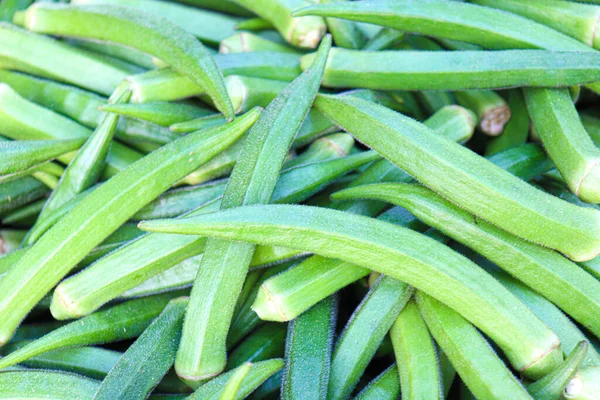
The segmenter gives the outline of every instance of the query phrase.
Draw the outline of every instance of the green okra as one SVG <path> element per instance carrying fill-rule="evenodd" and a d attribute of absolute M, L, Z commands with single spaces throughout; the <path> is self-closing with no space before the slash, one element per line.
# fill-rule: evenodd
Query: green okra
<path fill-rule="evenodd" d="M 13 365 L 37 355 L 49 351 L 69 347 L 75 347 L 106 343 L 138 337 L 162 311 L 170 300 L 178 295 L 177 293 L 169 293 L 125 302 L 90 315 L 79 321 L 75 321 L 54 330 L 42 337 L 0 359 L 0 369 Z"/>
<path fill-rule="evenodd" d="M 275 400 L 279 398 L 281 390 L 283 371 L 281 370 L 271 376 L 248 397 L 248 400 Z"/>
<path fill-rule="evenodd" d="M 596 115 L 592 113 L 588 110 L 579 113 L 579 115 L 582 123 L 585 129 L 594 143 L 598 147 L 600 143 L 600 118 Z"/>
<path fill-rule="evenodd" d="M 365 296 L 350 318 L 342 333 L 337 340 L 331 362 L 331 368 L 327 399 L 346 399 L 352 392 L 383 339 L 394 323 L 398 315 L 408 302 L 414 291 L 411 287 L 388 276 L 381 276 Z"/>
<path fill-rule="evenodd" d="M 323 79 L 323 86 L 334 88 L 352 87 L 379 90 L 443 90 L 500 89 L 518 86 L 539 87 L 562 87 L 597 82 L 600 78 L 598 68 L 600 57 L 596 52 L 582 51 L 514 50 L 484 51 L 387 51 L 383 52 L 361 51 L 336 48 L 331 51 Z M 312 61 L 313 53 L 301 57 L 301 68 Z"/>
<path fill-rule="evenodd" d="M 285 40 L 293 45 L 306 48 L 316 48 L 326 31 L 326 26 L 324 20 L 319 17 L 296 18 L 292 17 L 292 11 L 297 8 L 311 4 L 303 0 L 235 0 L 235 2 L 248 10 L 273 24 L 273 25 L 285 39 Z"/>
<path fill-rule="evenodd" d="M 215 239 L 209 239 L 191 294 L 189 307 L 184 324 L 182 339 L 175 365 L 177 374 L 192 385 L 221 372 L 226 364 L 226 339 L 234 308 L 256 246 L 245 243 L 237 243 Z M 269 203 L 278 180 L 280 170 L 294 138 L 311 106 L 319 88 L 328 53 L 331 46 L 331 37 L 325 37 L 313 65 L 284 89 L 267 107 L 255 125 L 249 132 L 224 193 L 220 209 L 226 209 L 247 204 Z"/>
<path fill-rule="evenodd" d="M 514 236 L 484 221 L 480 220 L 426 188 L 413 184 L 399 184 L 378 184 L 349 189 L 333 197 L 342 198 L 355 198 L 358 193 L 358 197 L 390 201 L 395 204 L 407 208 L 413 215 L 452 238 L 476 251 L 549 299 L 597 335 L 600 334 L 600 325 L 596 323 L 595 315 L 600 311 L 600 282 L 583 270 L 577 265 L 554 251 L 534 244 Z"/>
<path fill-rule="evenodd" d="M 118 45 L 98 42 L 94 42 L 83 40 L 69 39 L 68 43 L 76 47 L 88 50 L 96 53 L 100 53 L 104 55 L 119 59 L 144 69 L 155 69 L 156 67 L 152 61 L 152 56 L 137 50 Z"/>
<path fill-rule="evenodd" d="M 509 172 L 515 176 L 525 181 L 529 181 L 541 175 L 550 169 L 551 163 L 543 150 L 536 144 L 530 143 L 512 147 L 487 157 L 488 160 L 497 166 Z"/>
<path fill-rule="evenodd" d="M 583 400 L 594 400 L 600 390 L 600 367 L 595 367 L 593 368 L 585 368 L 579 371 L 566 387 L 563 393 L 564 398 L 568 399 Z"/>
<path fill-rule="evenodd" d="M 98 109 L 106 103 L 106 99 L 94 93 L 46 79 L 41 79 L 15 72 L 0 70 L 0 81 L 7 84 L 24 98 L 72 119 L 89 128 L 96 128 L 103 118 L 105 114 Z M 122 118 L 118 122 L 115 136 L 123 142 L 134 145 L 141 143 L 153 143 L 164 144 L 178 137 L 162 127 L 139 120 Z"/>
<path fill-rule="evenodd" d="M 221 54 L 214 56 L 215 62 L 224 75 L 238 75 L 277 80 L 290 81 L 296 78 L 301 72 L 300 67 L 299 56 L 295 54 L 268 51 L 266 52 Z M 130 76 L 126 78 L 132 92 L 132 102 L 139 103 L 154 101 L 169 101 L 181 99 L 205 93 L 205 89 L 195 83 L 187 77 L 178 73 L 169 67 Z"/>
<path fill-rule="evenodd" d="M 43 197 L 49 192 L 49 188 L 38 180 L 30 176 L 26 176 L 13 181 L 0 184 L 0 215 L 4 215 Z"/>
<path fill-rule="evenodd" d="M 477 398 L 506 398 L 531 399 L 530 395 L 497 355 L 477 329 L 455 311 L 419 290 L 416 295 L 418 308 L 432 335 L 448 357 L 462 379 Z"/>
<path fill-rule="evenodd" d="M 473 111 L 479 120 L 479 126 L 482 131 L 491 136 L 497 136 L 503 133 L 504 127 L 511 117 L 511 110 L 506 102 L 500 95 L 493 91 L 483 90 L 478 91 L 459 91 L 454 93 L 458 104 Z"/>
<path fill-rule="evenodd" d="M 70 4 L 88 5 L 122 6 L 132 8 L 158 16 L 169 20 L 195 36 L 201 41 L 210 45 L 216 45 L 226 38 L 235 33 L 235 27 L 242 19 L 214 12 L 167 2 L 152 0 L 74 0 Z"/>
<path fill-rule="evenodd" d="M 269 360 L 251 363 L 251 368 L 248 374 L 242 383 L 237 395 L 236 399 L 241 400 L 245 398 L 270 377 L 282 369 L 284 365 L 283 359 L 273 359 Z M 191 395 L 188 398 L 188 400 L 209 400 L 216 399 L 222 392 L 229 379 L 235 374 L 237 370 L 233 370 L 226 373 L 222 374 L 203 385 Z M 239 368 L 245 368 L 243 366 Z"/>
<path fill-rule="evenodd" d="M 287 82 L 275 80 L 234 75 L 230 75 L 225 78 L 226 86 L 234 108 L 235 114 L 245 112 L 250 109 L 257 106 L 262 107 L 267 107 L 274 98 L 287 86 Z"/>
<path fill-rule="evenodd" d="M 0 304 L 0 315 L 6 316 L 0 333 L 0 344 L 8 341 L 16 328 L 34 305 L 90 251 L 145 205 L 154 199 L 178 180 L 235 142 L 258 118 L 260 111 L 253 110 L 233 123 L 187 136 L 173 142 L 150 154 L 132 165 L 102 185 L 87 196 L 33 245 L 0 282 L 0 288 L 5 295 Z"/>
<path fill-rule="evenodd" d="M 269 22 L 261 18 L 257 17 L 255 18 L 250 18 L 242 21 L 238 23 L 235 27 L 236 30 L 249 31 L 258 31 L 269 30 L 274 29 L 274 26 Z"/>
<path fill-rule="evenodd" d="M 9 0 L 4 2 L 0 6 L 0 21 L 12 21 L 14 14 L 28 7 L 34 0 Z"/>
<path fill-rule="evenodd" d="M 104 379 L 94 397 L 95 400 L 106 399 L 145 399 L 168 371 L 174 361 L 181 333 L 181 329 L 188 299 L 184 297 L 172 300 L 166 306 L 162 312 L 144 331 L 122 356 Z"/>
<path fill-rule="evenodd" d="M 351 135 L 343 133 L 337 133 L 322 137 L 312 142 L 306 150 L 296 157 L 288 161 L 284 165 L 284 169 L 307 165 L 308 164 L 317 162 L 326 161 L 340 157 L 344 157 L 349 154 L 355 142 Z"/>
<path fill-rule="evenodd" d="M 387 28 L 383 28 L 373 37 L 364 45 L 363 50 L 368 51 L 376 51 L 385 50 L 402 41 L 405 37 L 405 33 L 395 29 Z"/>
<path fill-rule="evenodd" d="M 246 135 L 208 162 L 188 175 L 178 183 L 182 184 L 195 185 L 200 184 L 224 177 L 230 174 L 233 168 L 240 156 L 241 150 L 246 139 Z M 213 127 L 217 127 L 220 125 L 216 125 Z M 212 128 L 204 128 L 208 130 Z"/>
<path fill-rule="evenodd" d="M 417 95 L 421 104 L 426 111 L 430 113 L 434 113 L 444 107 L 454 105 L 456 101 L 452 92 L 444 91 L 419 91 Z"/>
<path fill-rule="evenodd" d="M 219 400 L 235 400 L 243 382 L 249 373 L 252 367 L 252 362 L 246 362 L 236 369 L 225 385 L 221 394 L 219 397 Z"/>
<path fill-rule="evenodd" d="M 0 399 L 33 398 L 41 398 L 55 400 L 91 400 L 99 386 L 100 382 L 84 377 L 75 374 L 55 371 L 41 370 L 17 370 L 0 372 Z"/>
<path fill-rule="evenodd" d="M 286 337 L 286 325 L 279 323 L 266 323 L 259 327 L 249 335 L 235 348 L 229 353 L 226 368 L 228 370 L 236 368 L 247 362 L 255 362 L 262 361 L 273 358 L 283 357 Z"/>
<path fill-rule="evenodd" d="M 531 384 L 527 385 L 527 389 L 532 396 L 536 399 L 543 400 L 554 400 L 560 398 L 564 390 L 569 383 L 575 376 L 585 358 L 589 344 L 588 342 L 582 341 L 577 346 L 565 360 L 562 366 L 543 378 Z"/>
<path fill-rule="evenodd" d="M 357 400 L 396 400 L 400 395 L 400 382 L 397 365 L 394 363 L 369 383 L 355 398 Z"/>
<path fill-rule="evenodd" d="M 595 258 L 582 263 L 580 263 L 581 267 L 596 278 L 596 279 L 600 280 L 600 259 L 597 257 Z"/>
<path fill-rule="evenodd" d="M 600 15 L 600 9 L 596 6 L 586 5 L 569 2 L 553 0 L 537 0 L 529 1 L 525 3 L 513 0 L 490 1 L 488 0 L 474 0 L 473 3 L 507 11 L 524 17 L 557 30 L 586 44 L 597 49 L 600 48 L 600 40 L 596 36 L 596 32 Z"/>
<path fill-rule="evenodd" d="M 100 109 L 102 111 L 140 119 L 159 125 L 167 127 L 174 124 L 191 120 L 200 117 L 205 117 L 213 112 L 204 108 L 189 104 L 162 102 L 152 102 L 154 103 L 136 104 L 106 104 L 101 106 Z"/>
<path fill-rule="evenodd" d="M 334 18 L 325 18 L 328 29 L 332 36 L 336 46 L 351 49 L 362 49 L 366 43 L 367 39 L 363 31 L 359 28 L 357 24 L 351 21 Z M 321 4 L 346 1 L 347 0 L 323 0 Z"/>
<path fill-rule="evenodd" d="M 215 114 L 174 124 L 169 127 L 170 130 L 177 133 L 187 133 L 206 128 L 223 124 L 227 122 L 226 118 L 221 115 L 223 114 Z"/>
<path fill-rule="evenodd" d="M 247 298 L 255 295 L 255 290 L 254 290 L 257 286 L 257 282 L 261 281 L 265 271 L 270 269 L 260 269 L 258 270 L 250 271 L 247 276 L 245 280 L 241 291 L 239 295 L 234 309 L 233 318 L 238 318 L 240 315 L 240 311 L 249 299 Z M 229 348 L 229 342 L 228 345 Z"/>
<path fill-rule="evenodd" d="M 55 158 L 64 154 L 78 149 L 83 143 L 84 139 L 73 139 L 69 140 L 54 140 L 32 141 L 0 141 L 0 182 L 11 180 L 35 170 L 41 165 L 50 161 Z M 0 90 L 2 90 L 3 85 L 0 85 Z"/>
<path fill-rule="evenodd" d="M 44 3 L 37 3 L 26 10 L 26 27 L 36 32 L 104 41 L 120 44 L 146 52 L 161 59 L 177 71 L 205 89 L 218 108 L 229 119 L 233 118 L 233 109 L 225 87 L 223 76 L 209 53 L 195 37 L 170 21 L 146 12 L 113 6 L 78 6 Z"/>
<path fill-rule="evenodd" d="M 437 350 L 427 326 L 414 300 L 411 299 L 400 312 L 390 330 L 390 334 L 398 367 L 403 397 L 411 399 L 444 399 L 444 386 L 442 380 Z"/>
<path fill-rule="evenodd" d="M 254 15 L 242 7 L 238 5 L 232 0 L 177 0 L 178 2 L 193 5 L 203 9 L 208 9 L 213 10 L 232 15 L 246 17 L 253 17 Z"/>
<path fill-rule="evenodd" d="M 539 190 L 522 181 L 462 146 L 435 135 L 424 125 L 380 106 L 352 97 L 341 97 L 318 95 L 314 105 L 358 139 L 375 150 L 424 184 L 468 211 L 517 236 L 560 251 L 575 261 L 584 261 L 592 258 L 600 252 L 599 213 L 595 210 L 575 206 Z"/>
<path fill-rule="evenodd" d="M 87 128 L 63 116 L 29 101 L 22 97 L 7 85 L 0 83 L 0 113 L 3 123 L 0 133 L 5 136 L 17 140 L 77 139 L 87 139 L 92 132 Z M 112 143 L 108 155 L 104 175 L 110 177 L 142 157 L 140 153 L 118 143 Z M 62 162 L 67 163 L 71 161 L 76 153 L 71 152 L 57 158 Z"/>
<path fill-rule="evenodd" d="M 270 51 L 279 52 L 297 53 L 297 51 L 290 47 L 271 41 L 249 32 L 241 32 L 233 35 L 222 40 L 219 45 L 219 53 L 224 54 L 244 52 Z"/>
<path fill-rule="evenodd" d="M 34 224 L 46 201 L 46 199 L 42 199 L 28 204 L 8 214 L 1 219 L 2 223 L 8 225 L 15 224 L 28 226 L 28 227 Z"/>
<path fill-rule="evenodd" d="M 17 69 L 26 72 L 33 72 L 38 75 L 63 81 L 106 95 L 110 95 L 121 80 L 129 74 L 123 68 L 119 68 L 83 53 L 77 49 L 53 39 L 27 31 L 7 23 L 0 23 L 0 35 L 3 45 L 0 57 L 9 60 L 13 60 Z M 69 64 L 63 61 L 69 59 Z"/>
<path fill-rule="evenodd" d="M 502 133 L 499 137 L 495 138 L 488 142 L 485 152 L 487 156 L 500 152 L 506 149 L 526 143 L 529 132 L 530 120 L 525 101 L 521 90 L 517 89 L 511 89 L 508 94 L 508 103 L 510 110 L 510 119 L 506 124 Z"/>
<path fill-rule="evenodd" d="M 20 247 L 20 243 L 24 236 L 22 231 L 18 230 L 6 229 L 0 229 L 0 255 L 10 253 L 16 250 Z"/>
<path fill-rule="evenodd" d="M 568 90 L 539 89 L 525 88 L 524 93 L 529 114 L 536 131 L 540 137 L 545 149 L 567 183 L 572 192 L 586 202 L 595 203 L 600 203 L 600 151 L 594 144 L 581 122 Z"/>
<path fill-rule="evenodd" d="M 295 400 L 308 398 L 313 399 L 324 399 L 327 395 L 332 351 L 337 315 L 337 299 L 332 296 L 320 302 L 288 324 L 288 328 L 285 348 L 286 362 L 282 383 L 281 395 L 283 400 Z"/>
<path fill-rule="evenodd" d="M 371 269 L 407 283 L 434 296 L 460 313 L 493 339 L 504 351 L 514 368 L 531 377 L 541 377 L 557 366 L 562 360 L 559 339 L 521 303 L 498 283 L 469 260 L 431 239 L 410 230 L 377 220 L 340 211 L 307 206 L 270 205 L 266 206 L 247 206 L 180 220 L 156 220 L 139 223 L 140 228 L 145 230 L 213 236 L 225 239 L 284 246 L 312 252 L 327 257 L 336 258 Z M 435 282 L 445 282 L 441 286 Z"/>

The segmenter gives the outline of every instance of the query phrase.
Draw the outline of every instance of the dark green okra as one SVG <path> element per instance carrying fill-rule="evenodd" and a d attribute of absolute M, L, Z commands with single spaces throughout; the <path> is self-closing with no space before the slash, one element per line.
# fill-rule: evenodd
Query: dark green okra
<path fill-rule="evenodd" d="M 306 398 L 321 399 L 326 398 L 329 378 L 333 343 L 337 317 L 337 299 L 332 296 L 320 302 L 288 324 L 285 352 L 286 363 L 282 383 L 281 395 L 283 400 L 298 400 Z"/>
<path fill-rule="evenodd" d="M 174 183 L 233 143 L 256 121 L 261 111 L 255 110 L 224 126 L 192 134 L 170 143 L 140 160 L 99 187 L 77 205 L 33 245 L 0 282 L 0 289 L 5 295 L 0 303 L 0 314 L 4 321 L 0 334 L 0 343 L 7 343 L 21 321 L 40 299 L 98 244 L 111 234 L 137 211 L 170 187 Z"/>
<path fill-rule="evenodd" d="M 578 207 L 554 197 L 527 184 L 466 148 L 438 136 L 424 125 L 378 105 L 356 98 L 319 95 L 314 105 L 358 139 L 375 150 L 427 186 L 474 214 L 520 237 L 557 250 L 577 261 L 589 260 L 600 252 L 600 211 Z"/>
<path fill-rule="evenodd" d="M 400 382 L 397 365 L 394 363 L 369 383 L 355 398 L 357 400 L 397 400 L 400 395 Z"/>
<path fill-rule="evenodd" d="M 247 362 L 255 362 L 262 361 L 273 358 L 283 357 L 286 337 L 286 325 L 279 323 L 265 323 L 251 333 L 237 346 L 233 350 L 229 352 L 226 369 L 227 370 L 236 368 Z"/>
<path fill-rule="evenodd" d="M 148 13 L 117 6 L 78 6 L 44 3 L 36 3 L 27 10 L 24 23 L 28 29 L 41 33 L 75 37 L 106 41 L 132 47 L 157 57 L 185 76 L 204 88 L 216 105 L 229 119 L 233 118 L 233 108 L 225 87 L 223 76 L 209 53 L 195 37 L 178 26 L 167 20 Z"/>
<path fill-rule="evenodd" d="M 144 331 L 122 356 L 104 379 L 94 397 L 95 400 L 106 399 L 112 400 L 119 399 L 145 399 L 168 371 L 174 361 L 181 333 L 181 329 L 188 298 L 179 298 L 170 301 L 161 313 Z"/>
<path fill-rule="evenodd" d="M 353 49 L 361 49 L 365 46 L 367 38 L 364 32 L 359 28 L 357 24 L 351 21 L 334 18 L 326 18 L 327 27 L 333 38 L 335 45 L 339 47 Z M 348 0 L 324 0 L 320 3 L 323 4 L 346 1 Z"/>
<path fill-rule="evenodd" d="M 215 239 L 209 239 L 190 298 L 190 305 L 184 324 L 182 339 L 175 365 L 177 374 L 192 385 L 198 385 L 201 381 L 220 373 L 226 365 L 226 338 L 237 297 L 245 279 L 256 246 L 245 243 L 237 243 Z M 331 38 L 326 36 L 319 50 L 319 54 L 313 66 L 286 87 L 269 105 L 254 127 L 250 130 L 225 190 L 220 209 L 227 209 L 248 204 L 263 204 L 269 202 L 275 188 L 281 168 L 294 138 L 311 105 L 320 85 L 324 67 L 331 44 Z"/>
<path fill-rule="evenodd" d="M 517 89 L 511 89 L 508 94 L 508 103 L 511 115 L 510 119 L 505 126 L 503 132 L 499 137 L 495 138 L 488 142 L 485 152 L 487 156 L 500 152 L 505 149 L 524 144 L 527 140 L 529 132 L 530 120 L 525 101 L 521 90 Z"/>
<path fill-rule="evenodd" d="M 30 176 L 26 176 L 13 181 L 0 184 L 0 215 L 4 215 L 19 208 L 43 197 L 49 192 L 49 188 L 38 180 Z"/>

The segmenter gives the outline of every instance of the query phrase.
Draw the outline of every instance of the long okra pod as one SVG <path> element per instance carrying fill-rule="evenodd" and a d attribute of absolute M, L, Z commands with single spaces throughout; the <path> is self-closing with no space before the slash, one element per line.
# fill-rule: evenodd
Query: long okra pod
<path fill-rule="evenodd" d="M 534 377 L 543 376 L 558 365 L 562 359 L 559 339 L 521 303 L 504 288 L 478 267 L 462 256 L 433 240 L 417 233 L 388 223 L 339 211 L 306 206 L 271 205 L 267 206 L 249 206 L 227 210 L 194 218 L 175 220 L 159 220 L 143 222 L 139 226 L 145 230 L 213 236 L 230 239 L 281 245 L 313 252 L 326 257 L 338 258 L 382 273 L 425 291 L 459 312 L 493 339 L 504 351 L 513 366 L 527 376 Z"/>
<path fill-rule="evenodd" d="M 184 324 L 182 339 L 175 366 L 179 376 L 194 385 L 221 372 L 226 365 L 226 351 L 225 344 L 234 306 L 256 246 L 245 243 L 235 243 L 211 238 L 208 242 L 190 298 L 190 305 Z M 280 170 L 295 135 L 308 112 L 319 87 L 328 52 L 331 46 L 331 37 L 326 37 L 319 50 L 319 55 L 314 65 L 284 89 L 266 109 L 264 114 L 250 131 L 224 193 L 221 210 L 247 204 L 268 203 L 276 186 Z"/>
<path fill-rule="evenodd" d="M 409 399 L 444 399 L 443 385 L 437 351 L 425 322 L 414 300 L 410 300 L 399 314 L 390 331 L 391 338 L 398 367 L 403 397 Z"/>
<path fill-rule="evenodd" d="M 206 90 L 217 106 L 229 119 L 233 118 L 233 107 L 226 91 L 225 84 L 222 76 L 210 54 L 195 37 L 171 22 L 160 17 L 123 7 L 107 6 L 75 6 L 45 3 L 37 3 L 26 11 L 25 24 L 28 29 L 42 33 L 91 39 L 111 42 L 129 46 L 156 56 Z"/>
<path fill-rule="evenodd" d="M 543 89 L 525 88 L 524 93 L 528 111 L 536 131 L 541 139 L 545 149 L 565 180 L 571 190 L 584 201 L 594 203 L 600 203 L 600 151 L 594 144 L 581 122 L 568 90 Z"/>
<path fill-rule="evenodd" d="M 314 103 L 317 107 L 355 137 L 378 152 L 421 182 L 466 210 L 520 237 L 560 251 L 573 260 L 582 261 L 592 258 L 600 252 L 600 211 L 575 206 L 539 190 L 522 181 L 462 146 L 435 135 L 429 128 L 411 119 L 380 106 L 356 98 L 319 95 Z"/>
<path fill-rule="evenodd" d="M 436 341 L 444 351 L 463 380 L 477 398 L 496 399 L 504 398 L 531 399 L 525 388 L 521 385 L 483 337 L 473 326 L 455 311 L 422 292 L 417 292 L 416 297 L 419 310 Z"/>
<path fill-rule="evenodd" d="M 100 110 L 105 112 L 114 113 L 125 116 L 139 119 L 166 127 L 175 124 L 201 117 L 205 117 L 213 113 L 211 110 L 191 104 L 162 102 L 154 102 L 143 104 L 119 104 L 111 103 L 100 106 Z"/>
<path fill-rule="evenodd" d="M 174 183 L 233 143 L 256 121 L 260 112 L 256 110 L 247 114 L 230 124 L 189 135 L 169 144 L 139 160 L 91 193 L 39 239 L 36 243 L 15 265 L 0 282 L 0 291 L 5 294 L 0 304 L 0 314 L 4 322 L 0 331 L 0 343 L 7 343 L 18 325 L 36 303 L 93 248 L 107 237 L 136 212 L 167 189 Z"/>
<path fill-rule="evenodd" d="M 286 363 L 282 383 L 282 400 L 299 400 L 304 398 L 321 399 L 326 398 L 331 362 L 331 356 L 337 316 L 337 300 L 334 296 L 319 303 L 293 321 L 289 323 L 286 341 Z"/>
<path fill-rule="evenodd" d="M 0 372 L 0 399 L 13 399 L 25 396 L 29 398 L 41 398 L 53 400 L 80 400 L 84 399 L 91 400 L 99 386 L 100 382 L 79 375 L 63 372 L 43 370 L 21 370 L 17 371 L 8 371 Z"/>

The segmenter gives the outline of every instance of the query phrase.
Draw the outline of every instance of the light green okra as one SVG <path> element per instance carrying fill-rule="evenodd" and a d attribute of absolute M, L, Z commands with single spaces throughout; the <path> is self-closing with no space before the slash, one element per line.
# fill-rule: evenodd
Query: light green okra
<path fill-rule="evenodd" d="M 203 9 L 208 9 L 213 10 L 232 15 L 246 17 L 253 17 L 253 14 L 242 7 L 238 5 L 232 0 L 177 0 L 178 2 L 193 5 Z"/>
<path fill-rule="evenodd" d="M 182 339 L 175 365 L 178 375 L 193 386 L 221 372 L 226 365 L 226 338 L 236 300 L 246 275 L 256 246 L 245 243 L 237 243 L 209 238 L 190 299 L 190 305 L 184 324 Z M 319 87 L 328 52 L 331 46 L 331 37 L 325 37 L 315 64 L 285 88 L 269 105 L 254 127 L 250 130 L 225 190 L 221 204 L 221 210 L 248 204 L 269 203 L 278 179 L 280 170 L 294 138 L 311 105 Z"/>
<path fill-rule="evenodd" d="M 445 399 L 437 350 L 422 316 L 414 300 L 409 300 L 397 317 L 390 330 L 390 334 L 398 367 L 403 397 L 409 399 Z"/>
<path fill-rule="evenodd" d="M 477 398 L 486 399 L 499 399 L 506 398 L 531 399 L 530 395 L 497 355 L 477 329 L 455 311 L 422 292 L 417 292 L 416 297 L 419 310 L 431 333 L 450 360 L 462 379 Z"/>
<path fill-rule="evenodd" d="M 511 89 L 508 94 L 508 103 L 510 110 L 510 119 L 506 124 L 502 133 L 499 137 L 495 138 L 488 142 L 485 152 L 487 156 L 497 153 L 509 148 L 523 144 L 527 141 L 529 132 L 530 120 L 525 101 L 522 94 L 521 90 L 517 89 Z"/>
<path fill-rule="evenodd" d="M 5 399 L 10 399 L 21 398 L 26 395 L 29 398 L 41 398 L 53 400 L 91 400 L 99 386 L 100 382 L 75 374 L 55 371 L 41 370 L 17 370 L 0 372 L 0 398 Z"/>
<path fill-rule="evenodd" d="M 529 115 L 545 149 L 565 180 L 571 190 L 584 201 L 594 203 L 600 203 L 600 151 L 594 144 L 581 122 L 568 90 L 525 88 L 524 93 Z"/>
<path fill-rule="evenodd" d="M 144 69 L 155 69 L 156 67 L 152 61 L 152 56 L 137 50 L 119 45 L 99 42 L 93 42 L 84 40 L 68 39 L 67 41 L 70 45 L 115 58 Z"/>
<path fill-rule="evenodd" d="M 333 343 L 337 317 L 337 299 L 332 296 L 320 302 L 288 324 L 285 352 L 286 363 L 282 383 L 281 395 L 283 400 L 298 400 L 306 398 L 317 399 L 326 399 L 329 378 Z"/>
<path fill-rule="evenodd" d="M 243 382 L 249 373 L 252 367 L 252 362 L 246 362 L 237 369 L 228 380 L 224 387 L 220 396 L 219 395 L 219 400 L 235 400 Z"/>
<path fill-rule="evenodd" d="M 202 117 L 212 114 L 210 110 L 190 104 L 162 102 L 152 102 L 154 103 L 136 104 L 106 104 L 101 106 L 99 110 L 110 113 L 114 113 L 147 121 L 159 125 L 167 127 L 174 124 L 191 120 L 195 118 Z"/>
<path fill-rule="evenodd" d="M 269 22 L 259 17 L 254 17 L 256 18 L 251 18 L 244 20 L 236 25 L 235 29 L 239 31 L 258 31 L 269 30 L 274 29 L 274 26 Z"/>
<path fill-rule="evenodd" d="M 325 20 L 329 31 L 332 35 L 335 44 L 339 47 L 354 49 L 361 49 L 365 46 L 367 38 L 363 31 L 359 28 L 357 24 L 353 22 L 345 20 L 333 18 L 326 18 Z M 346 1 L 347 0 L 323 0 L 321 4 Z"/>
<path fill-rule="evenodd" d="M 400 395 L 400 382 L 397 365 L 394 363 L 369 383 L 355 398 L 357 400 L 397 400 Z"/>
<path fill-rule="evenodd" d="M 98 244 L 112 233 L 137 211 L 167 189 L 174 183 L 233 143 L 256 121 L 261 111 L 254 110 L 230 124 L 189 135 L 167 145 L 143 158 L 96 189 L 40 238 L 36 243 L 15 265 L 0 282 L 0 289 L 5 295 L 0 303 L 0 315 L 4 322 L 0 332 L 0 343 L 7 343 L 21 321 L 40 299 Z"/>
<path fill-rule="evenodd" d="M 373 37 L 364 45 L 363 50 L 368 51 L 377 51 L 384 50 L 400 42 L 404 39 L 405 33 L 395 29 L 387 28 L 383 28 Z"/>
<path fill-rule="evenodd" d="M 298 53 L 295 49 L 269 40 L 249 32 L 241 32 L 233 35 L 222 40 L 219 45 L 219 53 L 224 54 L 246 52 L 271 51 L 289 53 Z"/>
<path fill-rule="evenodd" d="M 454 92 L 457 102 L 462 106 L 473 111 L 479 120 L 479 126 L 482 131 L 491 136 L 497 136 L 503 133 L 504 127 L 511 117 L 511 110 L 506 102 L 500 95 L 493 91 L 482 90 L 480 91 L 460 91 Z"/>
<path fill-rule="evenodd" d="M 166 19 L 148 13 L 117 6 L 78 6 L 44 3 L 37 3 L 27 10 L 25 24 L 28 29 L 41 33 L 92 39 L 125 45 L 156 56 L 206 90 L 218 108 L 229 119 L 233 118 L 233 107 L 226 91 L 223 77 L 211 55 L 194 36 Z"/>
<path fill-rule="evenodd" d="M 222 124 L 227 122 L 226 118 L 221 115 L 223 114 L 214 114 L 174 124 L 169 127 L 170 130 L 177 133 L 187 133 L 206 128 Z"/>
<path fill-rule="evenodd" d="M 600 211 L 578 207 L 554 197 L 527 184 L 469 150 L 435 134 L 426 126 L 383 107 L 356 98 L 319 95 L 314 105 L 358 139 L 375 150 L 424 184 L 463 208 L 507 231 L 523 238 L 559 251 L 576 261 L 591 259 L 600 252 Z"/>
<path fill-rule="evenodd" d="M 343 133 L 336 133 L 319 138 L 311 143 L 308 148 L 296 157 L 285 162 L 284 169 L 307 165 L 308 164 L 317 162 L 326 161 L 340 157 L 344 157 L 348 155 L 355 143 L 355 142 L 351 135 Z"/>

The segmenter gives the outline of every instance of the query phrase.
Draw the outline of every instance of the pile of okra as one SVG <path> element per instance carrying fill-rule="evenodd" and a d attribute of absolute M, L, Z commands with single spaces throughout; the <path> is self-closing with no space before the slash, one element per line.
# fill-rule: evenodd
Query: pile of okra
<path fill-rule="evenodd" d="M 282 399 L 287 400 L 600 399 L 600 50 L 600 0 L 359 0 L 76 0 L 66 1 L 0 0 L 0 399 L 113 400 Z"/>

